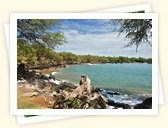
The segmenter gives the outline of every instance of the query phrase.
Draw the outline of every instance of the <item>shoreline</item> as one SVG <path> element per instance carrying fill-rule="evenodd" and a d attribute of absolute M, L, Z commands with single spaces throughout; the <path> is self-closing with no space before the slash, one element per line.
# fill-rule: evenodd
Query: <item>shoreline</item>
<path fill-rule="evenodd" d="M 51 73 L 57 73 L 59 71 L 64 69 L 68 67 L 75 66 L 88 65 L 90 66 L 100 64 L 131 64 L 129 63 L 84 63 L 80 64 L 76 64 L 62 65 L 62 67 L 54 67 L 47 69 L 39 70 L 40 71 L 38 72 L 38 70 L 36 70 L 34 71 L 37 71 L 37 73 L 42 72 L 40 75 L 47 75 L 45 76 L 54 75 Z M 122 91 L 118 89 L 114 88 L 116 89 L 109 88 L 107 87 L 101 88 L 103 87 L 98 87 L 98 88 L 108 91 L 117 92 L 123 95 L 136 95 L 138 97 L 139 94 L 139 97 L 152 97 L 152 93 L 141 93 L 126 91 Z M 72 81 L 66 80 L 68 79 L 64 79 L 56 78 L 58 79 L 56 80 L 69 82 L 73 84 L 79 84 L 77 83 Z M 150 64 L 148 63 L 141 63 L 133 62 L 135 63 L 130 63 L 133 64 Z M 91 86 L 97 87 L 97 85 L 93 85 Z"/>
<path fill-rule="evenodd" d="M 54 67 L 50 67 L 52 68 L 42 69 L 31 69 L 30 72 L 31 70 L 36 72 L 37 73 L 42 75 L 46 75 L 51 73 L 54 72 L 58 72 L 56 71 L 60 70 L 64 68 Z"/>
<path fill-rule="evenodd" d="M 56 72 L 58 70 L 60 70 L 70 66 L 74 66 L 85 65 L 90 65 L 105 64 L 152 64 L 150 63 L 145 63 L 147 62 L 143 63 L 139 63 L 136 62 L 132 63 L 87 63 L 73 64 L 63 64 L 58 66 L 54 65 L 56 66 L 50 66 L 52 67 L 48 66 L 50 67 L 43 69 L 35 69 L 31 68 L 28 70 L 32 71 L 30 70 L 35 71 L 38 73 L 40 73 L 44 75 L 48 74 L 55 71 Z M 62 66 L 60 68 L 60 66 L 61 65 Z"/>
<path fill-rule="evenodd" d="M 113 91 L 118 92 L 124 94 L 133 95 L 137 95 L 135 94 L 139 95 L 148 96 L 152 96 L 152 93 L 150 91 L 146 91 L 144 92 L 143 90 L 139 91 L 133 91 L 125 90 L 121 90 L 118 88 L 103 87 L 98 86 L 100 87 L 99 88 L 109 91 Z M 57 71 L 53 70 L 53 72 L 55 72 L 65 69 L 65 68 L 73 66 L 73 67 L 76 66 L 88 65 L 89 66 L 99 65 L 110 64 L 116 64 L 114 63 L 93 63 L 95 64 L 88 63 L 85 63 L 81 64 L 76 64 L 72 65 L 74 64 L 68 65 L 67 65 L 63 68 L 59 68 L 55 70 Z M 74 84 L 76 84 L 76 82 L 66 79 L 62 79 L 68 81 Z M 129 63 L 117 63 L 120 64 L 131 64 Z M 143 63 L 130 63 L 133 64 L 141 64 Z M 99 87 L 96 85 L 92 84 L 92 86 Z M 52 72 L 51 70 L 48 75 L 52 73 Z M 62 80 L 60 77 L 58 80 Z M 145 63 L 143 64 L 148 64 L 149 63 Z"/>
<path fill-rule="evenodd" d="M 34 103 L 36 104 L 37 100 L 36 102 L 37 98 L 39 102 L 37 103 L 44 105 L 42 108 L 54 108 L 51 106 L 54 106 L 55 100 L 53 102 L 53 98 L 55 94 L 60 95 L 60 93 L 53 92 L 52 89 L 53 89 L 65 87 L 62 91 L 67 95 L 66 93 L 70 94 L 72 90 L 76 90 L 71 88 L 71 87 L 75 88 L 79 86 L 78 84 L 75 84 L 71 82 L 67 81 L 60 80 L 60 81 L 53 77 L 52 76 L 51 78 L 53 70 L 55 72 L 62 69 L 66 68 L 68 66 L 64 66 L 64 67 L 59 68 L 54 67 L 46 69 L 40 70 L 40 72 L 35 72 L 35 76 L 33 74 L 28 77 L 32 78 L 30 77 L 34 78 L 32 80 L 30 78 L 30 81 L 35 82 L 35 85 L 32 84 L 26 80 L 25 81 L 24 80 L 18 81 L 18 91 L 21 95 L 23 99 L 22 98 L 22 101 L 19 101 L 20 100 L 20 96 L 18 93 L 18 104 L 19 108 L 22 108 L 26 106 L 21 105 L 20 104 L 19 102 L 24 102 L 23 100 L 24 99 L 29 100 L 27 101 L 33 102 L 33 104 L 30 104 L 25 107 L 32 108 L 36 107 L 35 108 L 38 106 L 33 106 Z M 119 92 L 114 91 L 110 91 L 102 88 L 95 88 L 94 86 L 88 85 L 97 90 L 96 95 L 101 95 L 107 100 L 106 103 L 105 102 L 107 108 L 105 109 L 120 109 L 118 108 L 127 109 L 134 109 L 138 108 L 136 106 L 140 105 L 139 109 L 140 108 L 143 109 L 147 109 L 151 108 L 151 99 L 150 99 L 149 104 L 144 107 L 143 105 L 141 106 L 140 104 L 144 104 L 142 103 L 147 99 L 148 99 L 152 97 L 147 97 L 142 100 L 136 100 L 130 99 L 129 95 L 124 95 Z M 67 92 L 66 88 L 69 88 L 71 91 L 69 92 Z M 43 86 L 39 84 L 42 82 L 44 84 Z M 67 65 L 70 66 L 75 66 L 73 65 Z M 35 71 L 36 70 L 33 70 L 29 72 Z M 60 91 L 61 90 L 57 89 L 57 91 Z M 20 82 L 23 81 L 25 82 L 22 83 Z M 19 92 L 24 91 L 21 93 Z M 28 73 L 29 71 L 29 70 L 27 71 Z M 95 93 L 91 94 L 94 95 L 94 94 Z M 87 97 L 89 96 L 87 95 L 86 95 Z M 24 86 L 21 85 L 23 84 Z M 47 100 L 47 104 L 46 102 Z"/>
<path fill-rule="evenodd" d="M 114 91 L 110 91 L 98 88 L 97 87 L 98 92 L 107 100 L 106 106 L 107 108 L 105 109 L 136 109 L 136 107 L 140 105 L 139 109 L 149 109 L 152 107 L 149 105 L 145 105 L 148 107 L 144 107 L 143 102 L 151 98 L 152 97 L 147 97 L 140 100 L 130 100 L 129 97 L 130 99 L 129 95 L 124 95 L 118 92 Z M 40 109 L 51 109 L 53 105 L 54 102 L 51 100 L 53 96 L 53 92 L 49 91 L 52 89 L 49 87 L 45 87 L 42 93 L 42 96 L 39 95 L 37 89 L 28 84 L 29 85 L 27 85 L 23 87 L 28 89 L 30 91 L 28 91 L 20 98 L 26 99 L 27 103 L 29 101 L 30 103 L 30 104 L 26 106 L 26 105 L 23 107 L 27 108 L 34 109 L 34 106 L 36 109 L 36 107 Z M 19 93 L 21 89 L 22 91 L 22 87 L 18 87 L 18 91 Z M 18 107 L 23 109 L 25 108 L 19 107 L 19 103 L 18 102 Z M 43 92 L 46 96 L 45 99 L 43 94 Z M 60 83 L 64 83 L 63 81 L 59 81 Z M 67 81 L 67 84 L 71 84 L 73 83 L 68 83 Z M 150 104 L 153 101 L 149 101 Z M 31 104 L 33 101 L 34 105 Z M 56 86 L 55 82 L 54 85 L 55 86 Z M 75 85 L 76 87 L 79 85 Z M 35 92 L 32 90 L 36 90 Z M 129 100 L 125 99 L 128 98 Z M 29 100 L 30 98 L 32 100 Z M 50 81 L 46 82 L 47 83 Z M 42 105 L 44 106 L 39 106 Z M 56 81 L 58 81 L 57 79 Z M 51 83 L 53 83 L 52 81 Z M 52 93 L 52 97 L 51 95 Z M 104 92 L 106 93 L 103 93 Z"/>

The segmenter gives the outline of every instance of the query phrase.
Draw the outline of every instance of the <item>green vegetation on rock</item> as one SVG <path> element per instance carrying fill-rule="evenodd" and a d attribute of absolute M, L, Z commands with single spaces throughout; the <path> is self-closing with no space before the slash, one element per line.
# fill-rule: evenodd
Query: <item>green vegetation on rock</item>
<path fill-rule="evenodd" d="M 37 107 L 35 105 L 31 104 L 25 104 L 23 107 L 23 109 L 35 109 Z"/>

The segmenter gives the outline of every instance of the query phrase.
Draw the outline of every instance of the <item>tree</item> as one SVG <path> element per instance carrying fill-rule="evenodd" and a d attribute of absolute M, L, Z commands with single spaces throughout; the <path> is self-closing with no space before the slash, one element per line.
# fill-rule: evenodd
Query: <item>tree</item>
<path fill-rule="evenodd" d="M 139 45 L 143 44 L 147 44 L 151 46 L 152 46 L 152 43 L 150 39 L 151 39 L 152 34 L 151 30 L 152 26 L 152 20 L 150 19 L 123 19 L 121 20 L 114 20 L 118 22 L 120 27 L 119 28 L 119 35 L 124 34 L 125 34 L 126 39 L 127 38 L 131 40 L 125 45 L 124 44 L 124 48 L 134 46 L 136 46 L 136 52 L 137 50 L 139 46 Z"/>
<path fill-rule="evenodd" d="M 17 62 L 20 63 L 28 62 L 28 64 L 33 65 L 36 63 L 36 58 L 35 53 L 36 55 L 34 48 L 30 45 L 23 41 L 18 39 L 17 42 Z"/>
<path fill-rule="evenodd" d="M 66 40 L 64 34 L 61 32 L 52 32 L 52 27 L 57 24 L 58 24 L 58 20 L 52 19 L 18 19 L 17 22 L 17 38 L 21 40 L 23 40 L 28 43 L 36 43 L 44 46 L 50 48 L 54 49 L 54 47 L 61 44 L 66 42 Z"/>

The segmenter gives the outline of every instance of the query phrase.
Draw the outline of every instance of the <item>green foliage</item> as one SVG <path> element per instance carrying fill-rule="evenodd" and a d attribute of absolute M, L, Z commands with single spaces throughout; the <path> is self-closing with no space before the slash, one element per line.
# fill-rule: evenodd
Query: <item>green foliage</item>
<path fill-rule="evenodd" d="M 32 104 L 25 104 L 23 107 L 23 109 L 35 109 L 37 107 Z"/>
<path fill-rule="evenodd" d="M 46 61 L 46 59 L 49 60 L 53 60 L 55 52 L 51 49 L 50 48 L 46 48 L 45 46 L 37 44 L 32 44 L 31 46 L 35 51 L 36 56 L 38 61 L 45 59 Z"/>
<path fill-rule="evenodd" d="M 79 99 L 77 98 L 71 98 L 67 100 L 64 102 L 64 104 L 65 108 L 69 108 L 78 109 L 80 108 L 80 104 L 81 104 Z"/>
<path fill-rule="evenodd" d="M 17 22 L 17 35 L 18 39 L 21 39 L 28 43 L 34 43 L 42 45 L 46 47 L 54 49 L 55 46 L 62 44 L 66 42 L 66 40 L 63 33 L 61 32 L 50 32 L 53 26 L 58 24 L 58 20 L 52 19 L 18 19 Z"/>
<path fill-rule="evenodd" d="M 152 59 L 150 58 L 149 57 L 146 61 L 146 62 L 151 64 L 152 63 Z"/>
<path fill-rule="evenodd" d="M 150 46 L 152 45 L 152 43 L 150 39 L 151 39 L 152 33 L 151 29 L 152 27 L 152 20 L 150 19 L 124 19 L 120 20 L 112 20 L 119 23 L 120 24 L 119 31 L 119 35 L 121 34 L 125 34 L 125 37 L 131 40 L 124 46 L 124 48 L 127 47 L 136 46 L 136 52 L 140 44 L 146 44 Z"/>
<path fill-rule="evenodd" d="M 41 63 L 44 64 L 44 63 L 58 61 L 60 64 L 62 60 L 62 57 L 54 52 L 53 49 L 58 45 L 60 45 L 66 42 L 64 34 L 61 32 L 53 32 L 51 31 L 53 26 L 58 25 L 58 20 L 52 19 L 18 19 L 17 22 L 17 52 L 18 50 L 17 55 L 18 63 L 26 63 L 30 65 L 37 65 Z"/>
<path fill-rule="evenodd" d="M 63 52 L 58 54 L 61 56 L 62 56 L 63 60 L 64 61 L 68 63 L 73 63 L 73 61 L 77 61 L 78 60 L 78 56 L 72 53 L 68 52 Z"/>
<path fill-rule="evenodd" d="M 101 56 L 85 55 L 81 55 L 77 58 L 80 58 L 80 63 L 152 63 L 152 59 L 150 58 L 146 59 L 146 58 L 139 57 L 139 58 L 132 57 L 132 58 L 120 56 L 118 57 L 114 57 L 108 56 L 110 57 Z"/>
<path fill-rule="evenodd" d="M 53 51 L 53 50 L 37 44 L 28 44 L 21 41 L 18 41 L 18 52 L 17 56 L 18 60 L 18 63 L 26 63 L 30 65 L 47 64 L 51 63 L 58 64 L 71 64 L 90 63 L 152 63 L 152 59 L 150 58 L 141 58 L 143 57 L 136 58 L 134 57 L 130 58 L 121 56 L 117 57 L 110 57 L 89 55 L 76 55 L 72 53 L 68 52 L 64 52 L 58 53 Z"/>
<path fill-rule="evenodd" d="M 51 49 L 41 45 L 37 44 L 28 44 L 21 40 L 18 40 L 17 50 L 18 52 L 17 57 L 18 63 L 26 63 L 31 66 L 45 65 L 52 64 L 72 64 L 91 63 L 150 63 L 150 64 L 152 63 L 152 59 L 150 58 L 141 58 L 143 57 L 136 58 L 134 57 L 130 58 L 121 56 L 117 57 L 113 57 L 109 56 L 108 57 L 104 56 L 89 55 L 78 55 L 68 52 L 62 52 L 58 53 Z"/>
<path fill-rule="evenodd" d="M 54 61 L 58 63 L 61 63 L 63 60 L 63 56 L 59 55 L 61 54 L 55 53 Z"/>
<path fill-rule="evenodd" d="M 36 63 L 35 59 L 36 60 L 35 54 L 35 50 L 28 44 L 23 41 L 18 39 L 17 42 L 17 59 L 18 63 L 23 63 L 27 62 L 31 65 L 35 64 Z"/>

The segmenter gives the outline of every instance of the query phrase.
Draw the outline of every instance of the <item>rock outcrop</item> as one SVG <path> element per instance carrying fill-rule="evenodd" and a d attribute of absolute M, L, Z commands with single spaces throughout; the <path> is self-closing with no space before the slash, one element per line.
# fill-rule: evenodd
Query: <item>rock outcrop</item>
<path fill-rule="evenodd" d="M 152 97 L 148 98 L 145 100 L 140 104 L 138 104 L 133 107 L 128 104 L 120 102 L 115 102 L 107 96 L 114 97 L 122 95 L 122 94 L 118 92 L 113 92 L 109 90 L 103 91 L 103 89 L 96 88 L 92 86 L 91 87 L 91 82 L 88 76 L 86 75 L 81 76 L 81 79 L 78 85 L 71 83 L 67 81 L 63 81 L 57 80 L 53 74 L 52 73 L 47 75 L 37 74 L 36 72 L 28 70 L 27 66 L 24 64 L 19 64 L 18 67 L 18 89 L 22 89 L 22 91 L 26 92 L 21 96 L 23 97 L 30 98 L 34 98 L 38 97 L 40 99 L 44 99 L 44 101 L 39 103 L 47 104 L 46 108 L 59 109 L 105 109 L 109 108 L 114 109 L 151 109 L 152 107 Z"/>
<path fill-rule="evenodd" d="M 115 102 L 112 100 L 108 100 L 108 105 L 113 106 L 115 110 L 116 109 L 120 108 L 125 109 L 131 109 L 131 106 L 128 104 Z"/>
<path fill-rule="evenodd" d="M 146 99 L 140 104 L 135 105 L 134 109 L 152 109 L 152 97 L 150 97 Z"/>
<path fill-rule="evenodd" d="M 90 78 L 89 80 L 88 76 L 81 76 L 81 79 L 79 85 L 75 88 L 73 87 L 72 89 L 72 85 L 70 86 L 71 88 L 67 87 L 72 90 L 66 90 L 65 87 L 62 91 L 60 88 L 60 93 L 58 93 L 54 95 L 55 99 L 55 102 L 53 106 L 54 109 L 64 108 L 77 109 L 103 109 L 107 108 L 107 101 L 100 93 L 95 90 L 97 89 L 92 88 L 90 84 Z"/>

